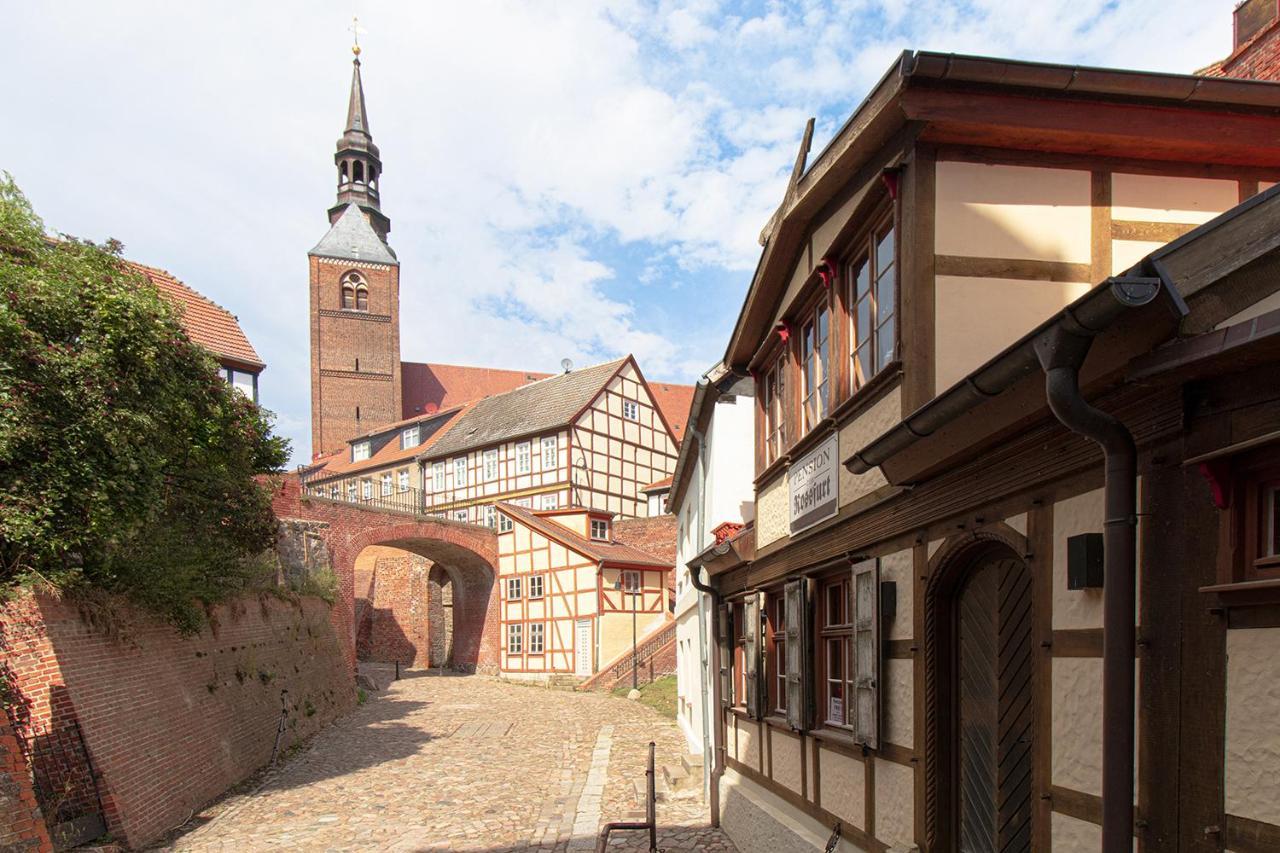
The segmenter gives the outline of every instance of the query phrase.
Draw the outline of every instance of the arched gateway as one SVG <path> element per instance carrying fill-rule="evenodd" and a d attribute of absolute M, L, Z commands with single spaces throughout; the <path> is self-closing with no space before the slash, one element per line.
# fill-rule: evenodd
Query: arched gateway
<path fill-rule="evenodd" d="M 418 516 L 408 512 L 303 495 L 297 478 L 287 477 L 274 489 L 273 508 L 278 520 L 303 522 L 307 527 L 305 535 L 321 541 L 337 578 L 338 594 L 332 614 L 339 637 L 344 638 L 348 663 L 354 670 L 356 645 L 356 567 L 362 555 L 381 548 L 391 548 L 427 559 L 432 564 L 425 573 L 420 593 L 421 628 L 428 641 L 416 660 L 468 671 L 496 671 L 498 663 L 497 631 L 499 606 L 494 578 L 497 561 L 496 535 L 488 528 Z"/>

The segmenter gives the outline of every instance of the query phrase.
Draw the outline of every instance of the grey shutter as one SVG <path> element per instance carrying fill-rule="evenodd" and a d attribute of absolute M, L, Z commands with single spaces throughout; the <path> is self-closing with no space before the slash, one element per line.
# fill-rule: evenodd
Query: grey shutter
<path fill-rule="evenodd" d="M 730 644 L 732 633 L 730 618 L 730 609 L 728 605 L 720 605 L 718 609 L 717 630 L 717 640 L 720 686 L 721 707 L 726 708 L 732 706 L 732 648 Z"/>
<path fill-rule="evenodd" d="M 879 623 L 879 564 L 877 558 L 853 564 L 852 571 L 854 610 L 854 667 L 853 678 L 856 707 L 854 725 L 855 741 L 871 748 L 878 748 L 878 738 L 880 711 L 879 691 L 880 662 Z"/>
<path fill-rule="evenodd" d="M 787 720 L 792 729 L 803 731 L 811 728 L 812 712 L 812 677 L 811 670 L 812 648 L 812 632 L 810 602 L 812 581 L 803 578 L 788 583 L 783 590 L 785 603 Z"/>
<path fill-rule="evenodd" d="M 765 694 L 762 677 L 763 673 L 762 656 L 763 649 L 761 623 L 763 593 L 750 593 L 744 600 L 745 637 L 744 662 L 745 705 L 750 716 L 759 720 L 764 716 Z"/>

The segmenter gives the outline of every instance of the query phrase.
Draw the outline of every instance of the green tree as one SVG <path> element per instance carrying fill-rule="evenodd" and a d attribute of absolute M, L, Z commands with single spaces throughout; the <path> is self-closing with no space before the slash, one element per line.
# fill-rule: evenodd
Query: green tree
<path fill-rule="evenodd" d="M 224 383 L 210 354 L 187 339 L 176 310 L 146 278 L 122 263 L 118 242 L 101 246 L 71 238 L 53 240 L 7 173 L 0 182 L 0 591 L 40 579 L 67 590 L 92 588 L 122 594 L 192 632 L 201 626 L 204 608 L 254 584 L 256 556 L 272 544 L 275 530 L 268 491 L 254 476 L 284 467 L 288 443 L 272 434 L 269 415 Z"/>

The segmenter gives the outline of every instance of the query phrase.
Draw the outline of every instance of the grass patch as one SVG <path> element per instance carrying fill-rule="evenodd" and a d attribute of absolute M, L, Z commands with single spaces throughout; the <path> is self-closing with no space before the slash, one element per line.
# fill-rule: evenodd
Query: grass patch
<path fill-rule="evenodd" d="M 641 695 L 638 701 L 653 708 L 662 715 L 674 720 L 677 715 L 677 679 L 675 675 L 661 677 L 649 684 L 638 687 Z M 622 686 L 616 688 L 612 691 L 613 695 L 625 699 L 631 689 L 628 681 Z"/>

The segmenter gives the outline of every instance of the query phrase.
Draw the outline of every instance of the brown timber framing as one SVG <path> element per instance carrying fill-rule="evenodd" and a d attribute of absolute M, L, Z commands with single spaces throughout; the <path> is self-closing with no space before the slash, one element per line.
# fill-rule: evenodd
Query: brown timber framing
<path fill-rule="evenodd" d="M 933 397 L 935 388 L 934 354 L 936 343 L 936 258 L 935 254 L 936 202 L 936 162 L 934 152 L 930 146 L 918 144 L 902 171 L 899 192 L 899 234 L 898 245 L 900 280 L 899 289 L 901 336 L 899 343 L 900 360 L 905 364 L 902 396 L 902 412 L 913 411 Z"/>
<path fill-rule="evenodd" d="M 1052 801 L 1044 796 L 1050 792 L 1052 781 L 1052 719 L 1053 709 L 1051 648 L 1053 604 L 1053 546 L 1054 504 L 1041 502 L 1027 512 L 1027 562 L 1031 573 L 1034 628 L 1031 639 L 1036 648 L 1032 700 L 1034 704 L 1033 765 L 1033 812 L 1031 845 L 1034 850 L 1051 850 L 1051 822 Z"/>

